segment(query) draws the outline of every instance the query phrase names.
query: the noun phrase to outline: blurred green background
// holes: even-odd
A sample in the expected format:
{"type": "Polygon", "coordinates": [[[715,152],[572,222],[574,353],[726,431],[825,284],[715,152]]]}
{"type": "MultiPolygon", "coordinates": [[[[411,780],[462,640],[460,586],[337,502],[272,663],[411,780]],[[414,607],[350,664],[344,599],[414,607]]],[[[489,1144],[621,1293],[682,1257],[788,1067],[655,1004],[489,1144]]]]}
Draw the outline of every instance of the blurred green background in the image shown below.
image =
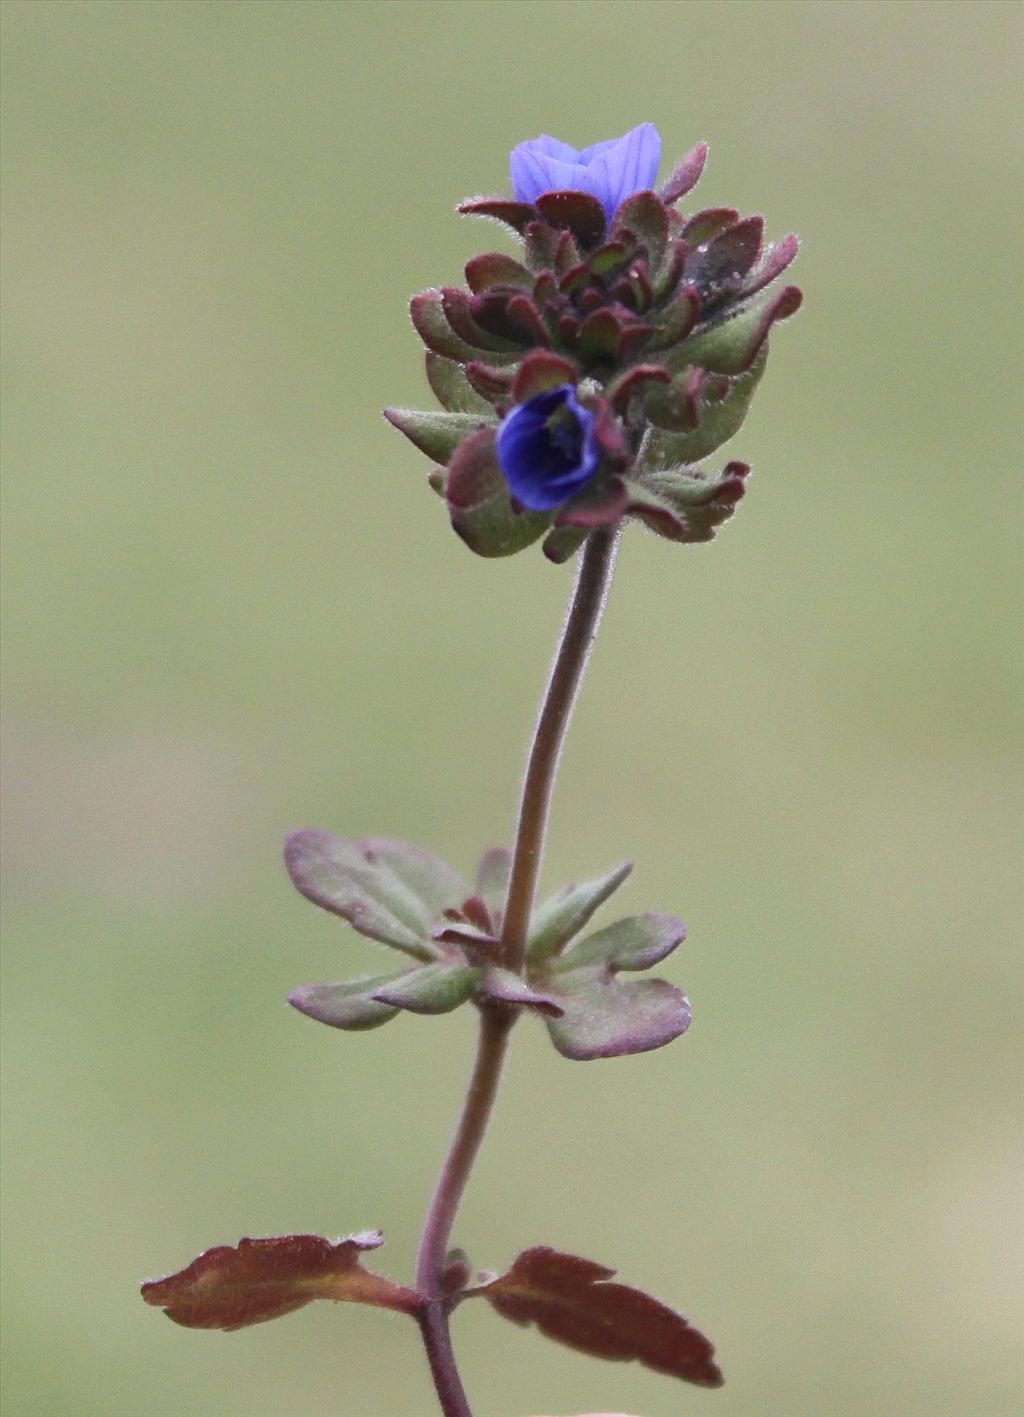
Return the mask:
{"type": "Polygon", "coordinates": [[[1019,564],[1017,338],[1020,6],[997,3],[249,3],[16,3],[6,5],[6,697],[7,1409],[11,1416],[426,1417],[434,1408],[412,1326],[373,1311],[324,1305],[236,1336],[182,1332],[138,1301],[137,1282],[241,1234],[386,1228],[388,1270],[403,1277],[472,1051],[471,1012],[350,1037],[308,1023],[282,1002],[294,984],[373,970],[375,949],[293,895],[279,866],[279,839],[298,824],[419,839],[469,870],[480,846],[508,839],[525,739],[572,574],[531,552],[504,564],[476,561],[451,534],[416,453],[378,418],[382,404],[430,405],[405,301],[505,238],[452,212],[463,195],[504,188],[507,149],[542,130],[583,145],[653,119],[670,159],[705,138],[713,151],[698,203],[767,211],[771,232],[801,231],[805,311],[775,334],[768,376],[731,454],[755,464],[750,496],[712,548],[678,548],[632,529],[564,763],[544,879],[549,886],[636,857],[620,905],[681,912],[691,938],[665,971],[690,992],[696,1021],[685,1040],[648,1058],[570,1066],[528,1021],[456,1235],[478,1264],[497,1267],[539,1240],[596,1257],[688,1313],[718,1341],[727,1387],[702,1394],[630,1365],[596,1364],[468,1306],[455,1325],[459,1353],[479,1417],[617,1409],[650,1417],[1017,1417],[1023,1402],[1018,1350],[1021,1221],[1014,1121],[1019,1096],[1015,759],[1019,564]]]}

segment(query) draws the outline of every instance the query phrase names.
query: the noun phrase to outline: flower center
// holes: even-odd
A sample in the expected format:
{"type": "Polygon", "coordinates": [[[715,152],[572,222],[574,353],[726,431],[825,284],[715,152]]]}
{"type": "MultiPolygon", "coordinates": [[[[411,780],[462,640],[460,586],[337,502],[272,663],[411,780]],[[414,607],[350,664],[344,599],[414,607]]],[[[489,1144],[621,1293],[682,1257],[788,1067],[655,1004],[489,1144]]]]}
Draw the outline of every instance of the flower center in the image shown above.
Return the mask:
{"type": "Polygon", "coordinates": [[[561,459],[566,469],[576,466],[579,462],[582,438],[582,430],[578,420],[568,404],[563,402],[546,418],[544,426],[547,432],[551,451],[561,459]]]}

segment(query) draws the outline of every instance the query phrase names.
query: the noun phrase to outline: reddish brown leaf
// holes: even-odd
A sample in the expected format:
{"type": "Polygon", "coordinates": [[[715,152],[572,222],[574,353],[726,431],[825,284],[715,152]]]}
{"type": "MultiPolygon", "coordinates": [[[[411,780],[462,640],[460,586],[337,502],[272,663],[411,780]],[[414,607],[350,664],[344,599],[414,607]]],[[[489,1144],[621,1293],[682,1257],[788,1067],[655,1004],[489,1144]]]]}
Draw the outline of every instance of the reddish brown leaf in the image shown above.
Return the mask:
{"type": "Polygon", "coordinates": [[[413,1314],[421,1303],[418,1294],[360,1267],[360,1253],[382,1244],[380,1232],[373,1231],[348,1237],[335,1243],[316,1235],[293,1235],[241,1240],[236,1247],[220,1246],[207,1250],[182,1271],[143,1284],[141,1292],[146,1303],[163,1308],[168,1317],[183,1326],[231,1331],[279,1317],[317,1299],[364,1303],[413,1314]]]}
{"type": "Polygon", "coordinates": [[[617,1360],[635,1360],[654,1370],[705,1387],[719,1387],[724,1379],[713,1361],[714,1346],[682,1316],[643,1292],[611,1281],[615,1271],[589,1260],[541,1246],[520,1253],[509,1272],[469,1293],[484,1295],[501,1315],[522,1326],[534,1323],[545,1336],[596,1357],[617,1360]]]}

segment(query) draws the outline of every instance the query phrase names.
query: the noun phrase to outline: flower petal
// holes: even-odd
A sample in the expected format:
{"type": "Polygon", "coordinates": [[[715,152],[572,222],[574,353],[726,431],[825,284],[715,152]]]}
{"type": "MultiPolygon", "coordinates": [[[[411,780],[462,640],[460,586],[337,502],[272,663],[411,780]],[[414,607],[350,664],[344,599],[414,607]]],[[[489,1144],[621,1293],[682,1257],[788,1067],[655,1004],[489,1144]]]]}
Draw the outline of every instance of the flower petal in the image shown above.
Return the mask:
{"type": "Polygon", "coordinates": [[[642,123],[596,156],[587,170],[594,185],[587,189],[601,201],[609,221],[623,200],[637,192],[653,188],[661,155],[661,140],[657,129],[650,123],[642,123]]]}

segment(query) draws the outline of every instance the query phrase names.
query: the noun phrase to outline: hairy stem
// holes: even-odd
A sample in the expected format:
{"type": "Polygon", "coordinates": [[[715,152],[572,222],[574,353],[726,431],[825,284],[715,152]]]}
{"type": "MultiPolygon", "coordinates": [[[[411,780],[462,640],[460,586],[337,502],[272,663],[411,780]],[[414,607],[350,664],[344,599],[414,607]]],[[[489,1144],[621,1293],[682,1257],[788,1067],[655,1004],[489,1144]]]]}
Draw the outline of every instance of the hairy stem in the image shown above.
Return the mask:
{"type": "MultiPolygon", "coordinates": [[[[587,659],[601,619],[615,557],[618,529],[599,529],[587,541],[562,634],[552,666],[530,750],[520,804],[508,896],[500,946],[501,961],[518,973],[522,970],[551,797],[561,749],[587,659]]],[[[424,1221],[417,1258],[416,1286],[424,1301],[418,1318],[443,1417],[473,1417],[459,1376],[449,1333],[448,1299],[443,1290],[444,1263],[457,1211],[492,1111],[515,1013],[500,1007],[482,1006],[476,1057],[463,1108],[424,1221]]]]}
{"type": "Polygon", "coordinates": [[[533,738],[523,787],[501,943],[503,961],[511,970],[521,971],[525,956],[530,917],[540,866],[550,804],[561,749],[589,654],[601,620],[615,559],[618,527],[594,531],[587,541],[570,606],[553,664],[533,738]]]}

